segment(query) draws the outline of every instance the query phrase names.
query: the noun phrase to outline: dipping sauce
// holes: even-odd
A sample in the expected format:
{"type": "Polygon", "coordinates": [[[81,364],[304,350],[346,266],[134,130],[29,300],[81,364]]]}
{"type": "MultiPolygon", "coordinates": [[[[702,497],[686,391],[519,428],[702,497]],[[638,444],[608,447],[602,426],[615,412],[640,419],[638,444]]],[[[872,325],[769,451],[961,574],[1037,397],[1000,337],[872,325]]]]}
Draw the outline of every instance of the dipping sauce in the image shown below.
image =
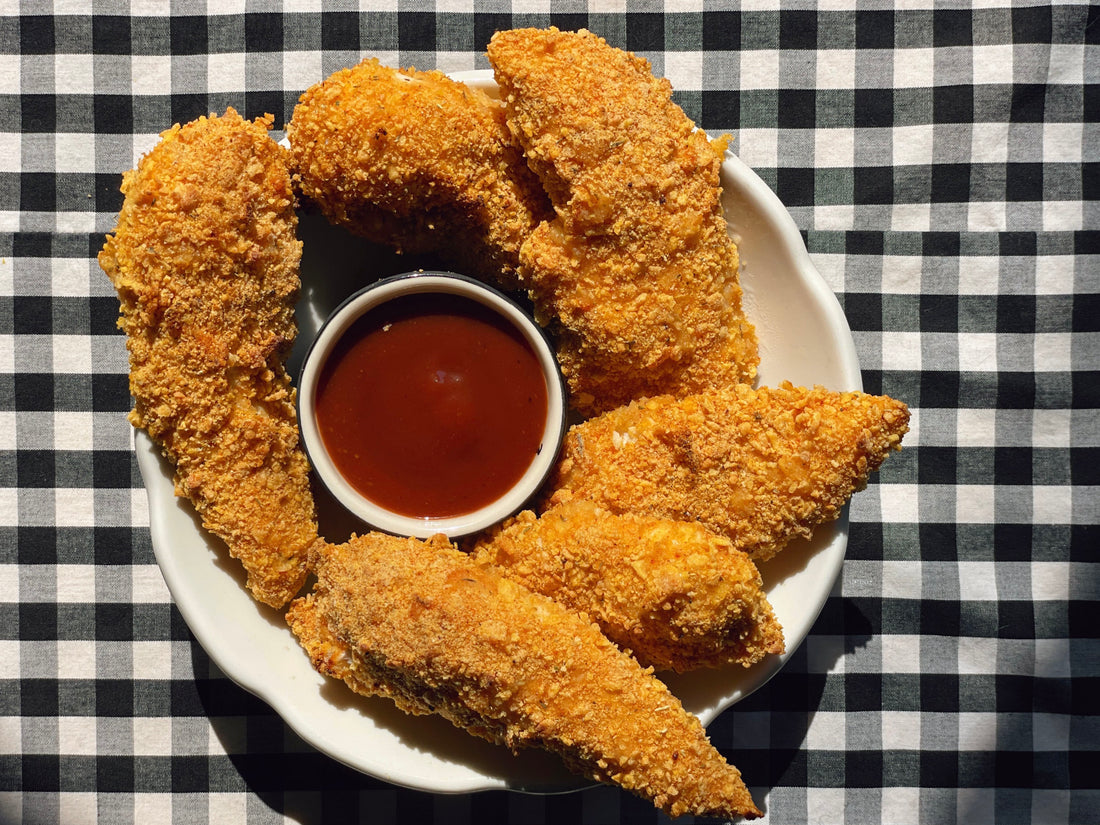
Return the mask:
{"type": "Polygon", "coordinates": [[[414,294],[398,297],[368,312],[350,327],[328,357],[318,382],[315,402],[317,427],[333,462],[351,486],[383,508],[407,517],[442,518],[468,514],[498,499],[520,479],[541,448],[547,413],[547,388],[538,359],[523,335],[499,314],[473,300],[455,295],[414,294]]]}

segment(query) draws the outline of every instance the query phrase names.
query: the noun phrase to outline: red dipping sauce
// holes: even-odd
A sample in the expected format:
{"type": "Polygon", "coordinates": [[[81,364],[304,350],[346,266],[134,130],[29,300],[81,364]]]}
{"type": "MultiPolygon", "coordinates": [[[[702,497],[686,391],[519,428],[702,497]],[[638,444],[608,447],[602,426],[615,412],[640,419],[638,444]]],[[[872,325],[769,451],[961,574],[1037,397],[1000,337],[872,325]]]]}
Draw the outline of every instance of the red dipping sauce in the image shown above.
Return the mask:
{"type": "Polygon", "coordinates": [[[360,317],[345,333],[327,359],[318,382],[315,405],[316,423],[331,459],[351,486],[381,507],[403,516],[441,518],[468,514],[498,499],[520,479],[541,448],[547,413],[547,388],[537,356],[519,331],[497,313],[471,299],[453,295],[414,294],[397,297],[360,317]]]}

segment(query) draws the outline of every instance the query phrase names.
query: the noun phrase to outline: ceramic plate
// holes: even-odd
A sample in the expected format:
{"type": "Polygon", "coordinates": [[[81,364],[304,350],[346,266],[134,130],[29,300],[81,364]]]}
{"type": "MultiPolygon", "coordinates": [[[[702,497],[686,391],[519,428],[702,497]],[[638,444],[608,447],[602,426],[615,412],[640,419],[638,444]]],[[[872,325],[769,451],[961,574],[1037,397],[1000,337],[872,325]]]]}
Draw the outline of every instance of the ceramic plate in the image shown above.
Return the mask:
{"type": "MultiPolygon", "coordinates": [[[[174,496],[171,468],[143,432],[135,433],[136,456],[148,491],[153,545],[163,576],[189,628],[216,664],[235,682],[262,698],[310,745],[353,768],[394,784],[432,792],[468,792],[497,788],[550,793],[584,786],[549,755],[529,751],[518,756],[459,731],[438,717],[407,717],[386,700],[361,698],[314,671],[285,624],[282,614],[258,604],[246,593],[242,569],[219,542],[207,536],[189,504],[174,496]]],[[[811,263],[795,224],[773,192],[732,153],[722,166],[723,202],[732,235],[739,242],[746,313],[758,329],[761,350],[760,385],[774,385],[786,379],[798,385],[820,384],[842,391],[862,388],[851,332],[836,298],[811,263]]],[[[788,654],[770,657],[749,670],[738,667],[667,676],[672,691],[705,723],[761,686],[780,669],[809,632],[839,575],[845,551],[848,525],[846,512],[839,521],[820,528],[812,541],[796,543],[760,567],[768,596],[785,630],[788,654]]],[[[423,265],[418,259],[402,258],[351,237],[312,216],[303,216],[300,231],[305,247],[302,268],[303,291],[298,309],[300,335],[288,367],[295,374],[303,352],[331,308],[368,280],[423,265]]],[[[322,533],[334,542],[357,528],[333,501],[318,497],[322,533]]],[[[455,78],[494,92],[491,72],[458,73],[455,78]]]]}

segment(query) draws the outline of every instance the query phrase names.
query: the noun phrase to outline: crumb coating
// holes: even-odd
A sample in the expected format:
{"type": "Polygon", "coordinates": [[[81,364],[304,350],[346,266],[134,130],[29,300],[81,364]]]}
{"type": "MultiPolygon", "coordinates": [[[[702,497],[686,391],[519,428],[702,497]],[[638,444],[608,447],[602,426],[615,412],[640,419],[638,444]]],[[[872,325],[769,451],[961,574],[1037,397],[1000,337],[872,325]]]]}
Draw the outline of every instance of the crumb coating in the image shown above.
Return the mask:
{"type": "Polygon", "coordinates": [[[593,501],[615,512],[633,512],[686,521],[697,521],[727,538],[757,561],[768,559],[795,537],[808,538],[816,526],[836,518],[852,494],[862,489],[890,452],[899,449],[910,418],[906,404],[885,396],[795,387],[786,382],[777,387],[756,389],[739,385],[678,400],[669,396],[641,400],[572,427],[566,438],[561,461],[549,483],[552,503],[575,497],[593,501]]]}
{"type": "Polygon", "coordinates": [[[306,457],[299,446],[293,389],[283,364],[297,332],[293,311],[300,286],[298,272],[302,244],[296,239],[294,197],[283,151],[269,136],[270,118],[248,123],[230,108],[224,116],[204,118],[166,131],[157,145],[123,179],[124,201],[114,233],[109,236],[98,260],[116,288],[121,306],[120,328],[127,333],[134,426],[146,430],[174,465],[176,493],[193,501],[206,529],[223,539],[248,572],[247,586],[258,600],[277,607],[286,603],[305,583],[307,552],[318,536],[306,457]]]}
{"type": "Polygon", "coordinates": [[[629,650],[642,664],[677,672],[736,663],[746,667],[784,650],[783,632],[763,591],[759,572],[747,555],[699,524],[627,514],[617,515],[580,499],[554,507],[539,517],[526,510],[477,542],[474,551],[476,560],[495,565],[503,575],[590,617],[621,649],[629,650]]]}
{"type": "Polygon", "coordinates": [[[292,603],[286,618],[319,671],[341,678],[359,693],[387,696],[409,713],[437,713],[470,732],[513,749],[536,745],[557,753],[574,770],[599,781],[612,782],[647,799],[674,817],[686,813],[727,817],[759,815],[739,774],[707,740],[703,727],[654,676],[609,642],[590,621],[504,577],[490,566],[477,563],[439,537],[426,541],[371,534],[315,552],[318,581],[312,593],[292,603]]]}
{"type": "Polygon", "coordinates": [[[572,388],[574,405],[585,415],[605,411],[647,394],[681,395],[754,379],[758,360],[756,333],[742,312],[736,248],[729,236],[721,201],[720,170],[727,141],[710,141],[671,99],[671,86],[666,79],[655,79],[646,60],[612,47],[589,31],[562,32],[552,28],[497,32],[487,52],[508,110],[508,123],[553,202],[557,216],[541,224],[520,249],[521,275],[542,317],[558,329],[560,362],[572,388]]]}
{"type": "Polygon", "coordinates": [[[410,253],[439,252],[465,272],[513,290],[520,246],[549,209],[545,195],[510,136],[500,102],[437,71],[400,70],[383,66],[374,58],[350,67],[305,90],[286,129],[300,189],[330,221],[366,238],[410,253]]]}

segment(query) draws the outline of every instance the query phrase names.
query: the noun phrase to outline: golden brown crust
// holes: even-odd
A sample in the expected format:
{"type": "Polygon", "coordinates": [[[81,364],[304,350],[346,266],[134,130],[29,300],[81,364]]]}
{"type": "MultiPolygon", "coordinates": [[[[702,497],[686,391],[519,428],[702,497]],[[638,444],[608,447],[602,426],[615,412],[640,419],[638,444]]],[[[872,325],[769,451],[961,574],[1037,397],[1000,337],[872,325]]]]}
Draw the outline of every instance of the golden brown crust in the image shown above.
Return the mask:
{"type": "Polygon", "coordinates": [[[761,587],[760,574],[747,555],[698,524],[627,514],[615,515],[590,502],[574,500],[550,509],[539,518],[527,510],[478,541],[474,549],[476,560],[496,566],[503,575],[574,610],[589,615],[612,642],[631,652],[644,665],[679,671],[737,663],[747,667],[770,653],[784,652],[783,632],[761,587]]]}
{"type": "Polygon", "coordinates": [[[691,393],[753,379],[758,361],[756,333],[742,313],[736,248],[730,240],[720,198],[719,176],[725,141],[710,142],[672,101],[670,83],[653,78],[646,60],[614,48],[588,31],[564,32],[553,29],[497,32],[487,51],[508,110],[508,123],[554,203],[556,218],[539,226],[521,249],[521,275],[541,315],[560,327],[559,359],[572,387],[574,404],[583,414],[604,411],[646,395],[691,393]]]}
{"type": "Polygon", "coordinates": [[[836,518],[851,495],[862,488],[891,450],[899,449],[910,415],[905,404],[885,396],[794,387],[785,381],[780,387],[754,390],[743,384],[678,400],[668,396],[641,400],[573,427],[567,435],[562,460],[549,484],[552,503],[576,497],[593,501],[614,512],[633,512],[686,521],[697,521],[727,538],[757,561],[766,560],[795,537],[809,537],[814,527],[836,518]]]}
{"type": "Polygon", "coordinates": [[[318,538],[306,458],[299,447],[294,394],[283,364],[297,331],[292,309],[299,289],[298,266],[302,247],[295,235],[294,199],[283,151],[269,138],[270,119],[248,123],[230,108],[224,116],[206,118],[166,131],[157,146],[123,180],[124,201],[116,227],[99,256],[99,263],[115,285],[121,304],[120,326],[128,335],[133,426],[145,429],[175,466],[177,495],[190,497],[208,530],[223,539],[248,572],[248,586],[257,599],[273,606],[283,606],[305,583],[307,550],[318,538]]]}
{"type": "Polygon", "coordinates": [[[364,693],[385,695],[410,712],[435,712],[475,734],[512,747],[540,746],[560,754],[571,768],[599,781],[613,782],[649,800],[672,816],[688,813],[729,817],[760,815],[737,771],[709,744],[702,726],[660,682],[612,644],[587,620],[505,578],[438,539],[427,542],[370,534],[316,553],[318,581],[312,594],[293,603],[287,619],[315,664],[364,693]]]}
{"type": "Polygon", "coordinates": [[[304,92],[286,130],[303,195],[314,201],[329,220],[369,239],[410,252],[437,251],[470,273],[513,289],[520,245],[549,209],[546,198],[506,128],[501,104],[484,94],[435,71],[398,70],[382,66],[375,58],[338,72],[304,92]]]}

